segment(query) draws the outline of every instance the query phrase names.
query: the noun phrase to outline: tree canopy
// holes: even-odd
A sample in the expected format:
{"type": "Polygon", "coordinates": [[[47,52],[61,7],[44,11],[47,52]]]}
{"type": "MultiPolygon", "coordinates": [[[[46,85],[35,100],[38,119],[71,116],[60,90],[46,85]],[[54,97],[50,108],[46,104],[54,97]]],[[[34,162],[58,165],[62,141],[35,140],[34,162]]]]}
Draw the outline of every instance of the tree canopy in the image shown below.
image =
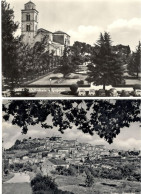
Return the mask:
{"type": "Polygon", "coordinates": [[[135,72],[137,79],[139,75],[139,74],[141,71],[141,61],[140,63],[141,59],[141,44],[139,41],[138,47],[137,45],[136,51],[131,54],[129,58],[128,66],[129,74],[133,75],[135,72]]]}
{"type": "Polygon", "coordinates": [[[91,64],[88,65],[89,73],[88,71],[88,76],[87,80],[90,82],[94,82],[97,85],[103,85],[103,89],[105,89],[105,85],[115,85],[120,84],[124,81],[123,76],[123,71],[122,62],[119,55],[112,51],[112,42],[109,33],[105,32],[104,35],[101,32],[100,37],[95,46],[94,52],[92,57],[91,60],[91,64]]]}
{"type": "Polygon", "coordinates": [[[1,4],[2,6],[2,71],[4,76],[10,78],[13,82],[14,76],[16,73],[18,78],[18,73],[16,65],[16,55],[15,48],[16,50],[17,41],[14,37],[14,33],[15,33],[18,27],[18,23],[16,22],[14,22],[14,13],[13,9],[10,8],[10,4],[9,4],[4,0],[2,0],[1,4]]]}
{"type": "Polygon", "coordinates": [[[63,134],[67,128],[71,129],[74,124],[76,128],[84,133],[89,133],[90,135],[94,135],[94,133],[98,134],[100,137],[105,139],[108,143],[112,143],[114,138],[120,133],[120,129],[124,127],[129,127],[132,122],[140,121],[140,100],[118,100],[114,101],[106,100],[33,100],[14,100],[7,103],[8,104],[3,104],[3,113],[4,111],[3,119],[6,121],[10,121],[14,125],[18,125],[21,129],[22,133],[26,134],[30,125],[34,126],[35,125],[40,124],[42,128],[46,129],[55,127],[63,134]],[[52,118],[51,122],[49,118],[52,118]]]}

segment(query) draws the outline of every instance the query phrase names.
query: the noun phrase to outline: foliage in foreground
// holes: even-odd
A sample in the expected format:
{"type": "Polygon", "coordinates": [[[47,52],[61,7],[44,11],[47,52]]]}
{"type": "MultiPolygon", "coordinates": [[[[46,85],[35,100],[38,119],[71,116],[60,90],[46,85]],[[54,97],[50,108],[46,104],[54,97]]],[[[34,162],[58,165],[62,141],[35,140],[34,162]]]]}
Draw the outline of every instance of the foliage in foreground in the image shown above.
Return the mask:
{"type": "Polygon", "coordinates": [[[16,50],[17,41],[14,37],[14,33],[15,33],[18,27],[18,23],[16,22],[14,22],[14,13],[13,9],[10,8],[10,4],[9,4],[4,0],[2,0],[1,4],[2,12],[2,65],[3,63],[2,71],[4,76],[7,77],[11,78],[13,80],[16,74],[18,77],[18,72],[17,68],[15,64],[16,64],[16,54],[15,50],[16,50]]]}
{"type": "Polygon", "coordinates": [[[87,175],[85,182],[86,186],[87,187],[91,187],[94,183],[94,179],[92,175],[87,175]]]}
{"type": "Polygon", "coordinates": [[[17,125],[22,129],[22,133],[26,134],[28,130],[28,126],[31,125],[33,126],[39,124],[41,125],[41,127],[46,129],[56,127],[60,133],[64,133],[65,130],[75,125],[77,129],[82,131],[84,133],[88,133],[91,135],[95,133],[99,135],[100,137],[105,139],[108,143],[112,143],[114,138],[120,133],[120,129],[124,127],[129,127],[131,123],[140,121],[140,100],[117,100],[115,101],[105,100],[48,100],[11,100],[7,104],[3,104],[3,119],[6,121],[10,121],[13,125],[17,125]],[[52,121],[48,120],[51,116],[52,121]]]}
{"type": "Polygon", "coordinates": [[[72,192],[59,190],[57,185],[52,178],[53,177],[45,176],[40,175],[42,174],[37,174],[35,178],[31,180],[31,185],[33,192],[33,194],[73,194],[72,192]]]}

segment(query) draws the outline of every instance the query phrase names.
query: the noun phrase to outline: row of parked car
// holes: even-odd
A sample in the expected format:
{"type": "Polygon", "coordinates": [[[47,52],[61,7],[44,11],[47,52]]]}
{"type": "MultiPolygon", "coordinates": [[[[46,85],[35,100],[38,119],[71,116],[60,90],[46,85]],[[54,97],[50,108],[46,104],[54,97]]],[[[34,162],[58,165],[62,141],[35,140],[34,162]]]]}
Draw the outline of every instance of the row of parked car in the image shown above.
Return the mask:
{"type": "Polygon", "coordinates": [[[130,96],[132,97],[137,96],[135,97],[140,96],[141,96],[141,90],[133,90],[133,87],[132,90],[128,91],[129,90],[118,90],[115,88],[113,88],[109,90],[105,90],[101,89],[97,90],[89,88],[89,89],[82,88],[78,88],[77,94],[79,95],[77,96],[93,96],[106,97],[106,96],[110,97],[108,96],[113,97],[130,97],[130,96]]]}

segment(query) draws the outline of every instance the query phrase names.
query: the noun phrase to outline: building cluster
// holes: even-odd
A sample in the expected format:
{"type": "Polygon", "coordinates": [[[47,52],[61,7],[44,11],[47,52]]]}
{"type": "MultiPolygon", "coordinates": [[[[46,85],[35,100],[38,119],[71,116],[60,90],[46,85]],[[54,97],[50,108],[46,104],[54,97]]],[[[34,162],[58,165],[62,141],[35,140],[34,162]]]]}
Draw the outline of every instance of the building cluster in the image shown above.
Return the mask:
{"type": "Polygon", "coordinates": [[[38,29],[38,25],[39,19],[38,20],[39,13],[36,9],[36,5],[32,2],[30,1],[24,5],[24,9],[22,10],[21,11],[21,35],[23,43],[30,46],[34,46],[36,42],[41,42],[45,37],[47,40],[47,46],[46,50],[50,51],[49,52],[49,53],[53,53],[54,55],[61,56],[63,55],[64,47],[70,45],[70,36],[66,33],[61,31],[51,32],[47,30],[42,28],[38,29]]]}
{"type": "Polygon", "coordinates": [[[87,165],[89,161],[95,161],[95,167],[100,165],[99,164],[99,160],[104,161],[100,164],[108,167],[106,168],[110,168],[108,164],[110,159],[117,161],[122,159],[121,155],[119,155],[119,150],[109,150],[103,145],[96,145],[94,146],[88,143],[81,143],[76,140],[64,140],[60,137],[53,137],[40,138],[28,139],[24,139],[18,143],[18,144],[15,148],[15,145],[10,149],[6,151],[6,157],[8,160],[10,165],[11,164],[21,163],[24,164],[29,163],[33,165],[35,164],[40,165],[44,174],[48,173],[53,170],[55,170],[57,166],[62,166],[68,168],[70,164],[73,165],[87,165]]]}
{"type": "MultiPolygon", "coordinates": [[[[111,153],[106,149],[104,145],[98,145],[92,146],[91,144],[87,143],[81,143],[76,140],[64,140],[60,137],[47,137],[45,138],[24,139],[21,141],[19,141],[18,145],[12,147],[12,149],[6,151],[6,157],[9,161],[9,164],[22,163],[26,163],[28,162],[32,164],[42,164],[42,168],[48,170],[46,169],[50,169],[49,166],[56,168],[56,166],[64,166],[68,167],[70,164],[77,165],[83,165],[88,158],[92,160],[97,159],[111,155],[111,153]]],[[[116,152],[112,152],[113,156],[119,154],[116,152]]]]}

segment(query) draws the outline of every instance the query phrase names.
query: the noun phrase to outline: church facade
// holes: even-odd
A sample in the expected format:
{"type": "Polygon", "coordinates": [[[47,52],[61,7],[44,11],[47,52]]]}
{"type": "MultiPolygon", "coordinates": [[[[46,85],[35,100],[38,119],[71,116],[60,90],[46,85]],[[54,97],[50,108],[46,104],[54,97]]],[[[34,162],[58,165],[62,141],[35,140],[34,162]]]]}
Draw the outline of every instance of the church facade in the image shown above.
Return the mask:
{"type": "Polygon", "coordinates": [[[55,56],[62,56],[63,54],[64,49],[65,45],[68,46],[70,45],[70,36],[66,33],[61,31],[51,32],[47,30],[42,28],[38,29],[39,16],[39,12],[36,9],[36,5],[32,2],[30,1],[24,5],[24,9],[22,10],[21,11],[21,30],[22,40],[25,44],[29,44],[30,46],[34,46],[35,43],[38,42],[42,41],[44,37],[48,37],[48,44],[47,49],[49,52],[49,53],[53,52],[55,56]]]}

